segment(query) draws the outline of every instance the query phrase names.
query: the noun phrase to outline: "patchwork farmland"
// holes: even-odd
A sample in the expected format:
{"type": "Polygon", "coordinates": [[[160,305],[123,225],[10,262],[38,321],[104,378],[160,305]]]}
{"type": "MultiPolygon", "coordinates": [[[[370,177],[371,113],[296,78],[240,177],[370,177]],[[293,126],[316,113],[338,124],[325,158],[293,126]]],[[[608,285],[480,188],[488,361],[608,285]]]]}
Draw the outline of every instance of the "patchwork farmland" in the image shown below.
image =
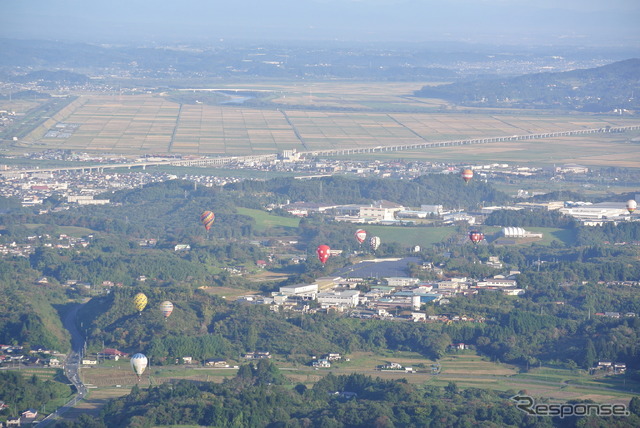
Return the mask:
{"type": "MultiPolygon", "coordinates": [[[[638,122],[626,117],[582,114],[558,115],[511,111],[483,113],[473,111],[457,112],[448,106],[436,108],[437,100],[419,100],[398,94],[409,91],[408,87],[395,85],[377,86],[367,93],[365,84],[310,85],[310,95],[301,87],[272,87],[275,95],[268,107],[260,108],[238,105],[177,104],[158,94],[126,95],[84,95],[47,121],[49,129],[65,124],[73,124],[73,132],[57,134],[39,128],[21,142],[21,149],[44,148],[67,149],[77,151],[119,153],[132,156],[153,153],[204,156],[264,155],[295,149],[299,151],[390,146],[473,138],[495,137],[634,125],[638,122]]],[[[522,158],[536,162],[576,162],[576,155],[580,155],[580,162],[587,164],[598,162],[619,166],[637,163],[640,159],[629,159],[628,136],[616,135],[612,137],[602,135],[554,138],[532,141],[492,143],[487,145],[406,150],[400,156],[404,158],[449,160],[461,156],[499,161],[512,161],[522,158]],[[608,138],[614,144],[608,147],[601,143],[608,138]]],[[[399,152],[375,153],[375,158],[398,157],[399,152]]]]}

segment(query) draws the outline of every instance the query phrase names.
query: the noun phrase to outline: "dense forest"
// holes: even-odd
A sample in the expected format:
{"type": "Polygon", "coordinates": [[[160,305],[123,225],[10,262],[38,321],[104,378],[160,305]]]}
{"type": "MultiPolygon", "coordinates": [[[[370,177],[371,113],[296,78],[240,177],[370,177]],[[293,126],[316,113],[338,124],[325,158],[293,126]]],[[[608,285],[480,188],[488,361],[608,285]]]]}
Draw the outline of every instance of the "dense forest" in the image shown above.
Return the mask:
{"type": "Polygon", "coordinates": [[[67,301],[67,297],[61,289],[49,289],[32,282],[38,272],[31,269],[25,259],[10,262],[0,259],[0,344],[26,345],[29,349],[39,347],[65,352],[70,349],[68,333],[63,329],[59,311],[67,301]]]}
{"type": "Polygon", "coordinates": [[[40,379],[34,374],[30,376],[23,376],[20,372],[6,371],[0,372],[0,402],[5,404],[10,408],[11,412],[23,411],[29,408],[35,409],[39,409],[50,400],[61,397],[69,397],[72,392],[70,387],[57,381],[49,380],[44,381],[40,379]]]}

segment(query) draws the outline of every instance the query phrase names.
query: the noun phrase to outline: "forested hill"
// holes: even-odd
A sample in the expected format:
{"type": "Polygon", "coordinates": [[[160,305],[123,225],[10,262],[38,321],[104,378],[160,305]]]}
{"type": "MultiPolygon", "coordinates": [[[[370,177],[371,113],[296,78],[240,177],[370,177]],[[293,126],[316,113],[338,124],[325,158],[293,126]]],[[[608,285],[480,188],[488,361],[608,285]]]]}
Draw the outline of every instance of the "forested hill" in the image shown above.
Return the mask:
{"type": "Polygon", "coordinates": [[[438,98],[468,106],[540,108],[558,108],[594,112],[610,112],[617,109],[638,110],[640,105],[640,59],[634,58],[591,69],[581,69],[564,72],[530,74],[517,77],[462,82],[439,86],[425,86],[414,94],[419,97],[438,98]]]}

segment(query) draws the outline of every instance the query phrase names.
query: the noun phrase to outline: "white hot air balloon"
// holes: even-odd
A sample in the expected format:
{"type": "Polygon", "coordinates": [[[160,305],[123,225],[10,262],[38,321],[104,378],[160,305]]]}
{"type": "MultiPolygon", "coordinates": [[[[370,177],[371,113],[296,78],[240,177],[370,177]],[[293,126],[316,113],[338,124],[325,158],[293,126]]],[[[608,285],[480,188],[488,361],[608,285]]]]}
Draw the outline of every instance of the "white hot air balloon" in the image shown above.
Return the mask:
{"type": "Polygon", "coordinates": [[[372,236],[370,240],[370,245],[371,249],[375,252],[378,248],[380,246],[381,240],[378,236],[372,236]]]}
{"type": "Polygon", "coordinates": [[[139,381],[141,377],[147,366],[148,362],[147,357],[141,353],[135,353],[131,358],[131,365],[134,372],[137,376],[139,381]]]}
{"type": "Polygon", "coordinates": [[[631,215],[637,208],[637,202],[633,199],[629,199],[626,204],[626,208],[631,215]]]}
{"type": "Polygon", "coordinates": [[[166,319],[170,316],[174,308],[174,305],[169,301],[165,301],[160,304],[160,310],[162,314],[165,318],[166,319]]]}

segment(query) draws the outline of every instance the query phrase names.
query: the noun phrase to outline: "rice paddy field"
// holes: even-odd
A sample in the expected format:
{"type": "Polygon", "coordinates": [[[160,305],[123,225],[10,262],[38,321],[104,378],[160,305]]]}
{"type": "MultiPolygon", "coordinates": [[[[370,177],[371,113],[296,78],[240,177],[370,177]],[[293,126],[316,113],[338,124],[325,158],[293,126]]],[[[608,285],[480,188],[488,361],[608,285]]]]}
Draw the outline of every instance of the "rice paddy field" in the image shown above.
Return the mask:
{"type": "MultiPolygon", "coordinates": [[[[259,90],[272,92],[268,102],[263,103],[260,108],[238,105],[178,104],[162,94],[118,95],[84,94],[56,114],[41,127],[34,131],[19,144],[21,150],[51,148],[136,155],[151,153],[220,156],[272,154],[292,149],[300,151],[385,146],[475,138],[518,135],[639,124],[640,120],[619,116],[595,115],[577,113],[556,115],[532,111],[499,111],[457,110],[438,100],[417,99],[410,94],[424,85],[417,83],[374,83],[326,82],[301,85],[262,85],[238,88],[244,91],[259,90]],[[61,124],[73,124],[70,132],[51,133],[61,124]]],[[[578,163],[589,165],[634,166],[640,162],[640,150],[629,150],[640,143],[633,140],[640,132],[625,134],[604,134],[445,148],[371,154],[377,159],[394,158],[433,160],[458,160],[542,163],[578,163]]]]}

